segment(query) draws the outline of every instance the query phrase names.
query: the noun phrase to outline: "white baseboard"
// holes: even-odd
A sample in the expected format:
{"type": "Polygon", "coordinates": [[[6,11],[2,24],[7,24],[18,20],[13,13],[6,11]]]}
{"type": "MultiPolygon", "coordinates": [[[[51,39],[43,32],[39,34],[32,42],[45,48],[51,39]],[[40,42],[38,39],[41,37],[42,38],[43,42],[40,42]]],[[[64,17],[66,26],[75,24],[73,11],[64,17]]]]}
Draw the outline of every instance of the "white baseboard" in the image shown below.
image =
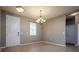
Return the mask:
{"type": "Polygon", "coordinates": [[[35,42],[24,44],[20,44],[20,46],[23,45],[27,45],[39,43],[42,43],[44,41],[37,41],[39,42],[35,42]]]}
{"type": "MultiPolygon", "coordinates": [[[[34,42],[30,43],[22,44],[14,46],[10,46],[13,47],[25,45],[27,45],[39,43],[45,43],[54,45],[66,47],[66,45],[63,45],[51,42],[45,41],[37,41],[39,42],[34,42]]],[[[3,48],[7,48],[8,46],[4,47],[0,47],[3,48]]]]}
{"type": "Polygon", "coordinates": [[[13,47],[19,46],[26,45],[34,44],[43,42],[44,41],[40,41],[36,42],[28,43],[24,44],[20,44],[15,46],[10,46],[0,47],[2,48],[13,47]]]}
{"type": "Polygon", "coordinates": [[[54,45],[66,47],[66,45],[59,44],[51,42],[46,41],[42,41],[45,43],[54,45]]]}

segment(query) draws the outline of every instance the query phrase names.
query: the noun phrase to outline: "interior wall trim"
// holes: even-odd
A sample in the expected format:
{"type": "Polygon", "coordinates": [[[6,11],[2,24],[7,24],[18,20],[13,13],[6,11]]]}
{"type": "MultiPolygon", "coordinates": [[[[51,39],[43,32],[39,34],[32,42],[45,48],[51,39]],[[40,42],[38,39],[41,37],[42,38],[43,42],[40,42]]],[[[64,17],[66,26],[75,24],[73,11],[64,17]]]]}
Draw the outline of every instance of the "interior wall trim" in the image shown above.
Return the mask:
{"type": "MultiPolygon", "coordinates": [[[[12,46],[10,47],[15,47],[19,46],[28,45],[39,43],[45,43],[49,44],[54,45],[65,47],[67,46],[65,45],[59,44],[47,41],[39,41],[35,42],[29,43],[17,45],[16,46],[12,46]]],[[[8,46],[4,47],[0,47],[3,48],[7,48],[8,46]]]]}
{"type": "Polygon", "coordinates": [[[21,46],[25,45],[29,45],[38,43],[42,43],[44,41],[37,41],[39,42],[34,42],[30,43],[22,44],[14,46],[8,46],[0,47],[1,48],[13,47],[21,46]]]}
{"type": "Polygon", "coordinates": [[[66,47],[66,45],[59,44],[47,41],[42,41],[45,43],[55,45],[59,46],[66,47]]]}

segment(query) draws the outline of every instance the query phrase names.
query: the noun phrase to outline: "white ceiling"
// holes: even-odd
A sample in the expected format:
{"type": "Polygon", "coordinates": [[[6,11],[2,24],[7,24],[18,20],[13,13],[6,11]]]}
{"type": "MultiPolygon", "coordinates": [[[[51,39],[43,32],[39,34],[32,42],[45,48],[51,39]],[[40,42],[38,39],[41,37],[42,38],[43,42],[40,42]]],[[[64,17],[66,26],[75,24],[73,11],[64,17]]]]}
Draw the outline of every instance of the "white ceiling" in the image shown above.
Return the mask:
{"type": "MultiPolygon", "coordinates": [[[[60,15],[62,15],[68,13],[72,11],[79,10],[79,7],[77,6],[23,6],[24,10],[25,10],[24,13],[21,14],[24,16],[26,16],[30,18],[35,19],[39,18],[40,12],[40,10],[44,10],[42,12],[42,14],[45,20],[46,19],[47,20],[48,19],[59,16],[60,15]]],[[[14,6],[2,6],[1,8],[6,11],[17,14],[20,14],[16,11],[16,7],[14,6]]]]}

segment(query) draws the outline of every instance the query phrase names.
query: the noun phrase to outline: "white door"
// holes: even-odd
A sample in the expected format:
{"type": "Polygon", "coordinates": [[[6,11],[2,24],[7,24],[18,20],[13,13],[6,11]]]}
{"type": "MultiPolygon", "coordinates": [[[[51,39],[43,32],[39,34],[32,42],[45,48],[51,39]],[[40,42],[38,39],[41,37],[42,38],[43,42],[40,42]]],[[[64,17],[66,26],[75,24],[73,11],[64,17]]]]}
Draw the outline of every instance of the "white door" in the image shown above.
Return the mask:
{"type": "Polygon", "coordinates": [[[6,15],[6,45],[7,47],[19,45],[20,43],[20,34],[19,36],[20,30],[20,17],[13,16],[9,15],[6,15]]]}

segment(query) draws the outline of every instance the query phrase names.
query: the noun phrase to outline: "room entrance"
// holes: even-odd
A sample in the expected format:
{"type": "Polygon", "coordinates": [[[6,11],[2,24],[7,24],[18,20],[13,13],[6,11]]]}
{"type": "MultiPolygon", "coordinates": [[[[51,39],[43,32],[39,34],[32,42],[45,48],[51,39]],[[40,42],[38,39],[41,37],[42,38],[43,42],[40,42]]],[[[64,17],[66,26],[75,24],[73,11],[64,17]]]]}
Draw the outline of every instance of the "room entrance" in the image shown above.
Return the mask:
{"type": "Polygon", "coordinates": [[[77,42],[77,25],[75,23],[75,16],[67,16],[66,19],[66,45],[70,45],[75,46],[77,42]]]}

